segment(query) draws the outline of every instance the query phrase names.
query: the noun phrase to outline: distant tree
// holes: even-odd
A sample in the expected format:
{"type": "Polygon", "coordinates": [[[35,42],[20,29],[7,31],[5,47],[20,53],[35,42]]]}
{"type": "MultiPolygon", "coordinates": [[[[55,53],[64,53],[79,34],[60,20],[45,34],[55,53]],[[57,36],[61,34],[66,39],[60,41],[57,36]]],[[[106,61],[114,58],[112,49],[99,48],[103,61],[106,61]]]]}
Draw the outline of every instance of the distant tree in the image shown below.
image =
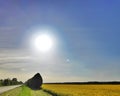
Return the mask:
{"type": "Polygon", "coordinates": [[[11,80],[17,82],[17,78],[14,78],[11,80]]]}
{"type": "Polygon", "coordinates": [[[12,80],[8,78],[6,79],[2,80],[4,79],[0,79],[0,86],[5,86],[12,85],[23,84],[23,82],[21,81],[17,81],[17,78],[13,78],[12,80]]]}
{"type": "Polygon", "coordinates": [[[10,85],[10,79],[8,78],[9,79],[4,79],[3,84],[5,86],[6,86],[10,85]]]}
{"type": "Polygon", "coordinates": [[[3,79],[1,79],[0,82],[0,86],[3,86],[3,79]]]}
{"type": "Polygon", "coordinates": [[[23,84],[23,82],[21,81],[19,81],[18,84],[23,84]]]}
{"type": "Polygon", "coordinates": [[[17,78],[13,78],[12,81],[12,85],[14,85],[18,84],[17,78]]]}

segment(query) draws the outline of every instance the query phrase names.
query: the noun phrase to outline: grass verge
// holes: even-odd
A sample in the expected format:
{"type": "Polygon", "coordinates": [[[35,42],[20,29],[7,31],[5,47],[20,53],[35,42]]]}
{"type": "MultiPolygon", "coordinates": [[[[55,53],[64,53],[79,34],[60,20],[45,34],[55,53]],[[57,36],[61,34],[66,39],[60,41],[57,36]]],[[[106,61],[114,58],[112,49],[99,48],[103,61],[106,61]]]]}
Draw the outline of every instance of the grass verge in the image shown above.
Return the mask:
{"type": "Polygon", "coordinates": [[[42,90],[32,90],[29,88],[25,86],[21,86],[21,87],[16,88],[8,91],[1,94],[0,95],[1,96],[54,96],[50,94],[46,92],[45,92],[42,90]]]}

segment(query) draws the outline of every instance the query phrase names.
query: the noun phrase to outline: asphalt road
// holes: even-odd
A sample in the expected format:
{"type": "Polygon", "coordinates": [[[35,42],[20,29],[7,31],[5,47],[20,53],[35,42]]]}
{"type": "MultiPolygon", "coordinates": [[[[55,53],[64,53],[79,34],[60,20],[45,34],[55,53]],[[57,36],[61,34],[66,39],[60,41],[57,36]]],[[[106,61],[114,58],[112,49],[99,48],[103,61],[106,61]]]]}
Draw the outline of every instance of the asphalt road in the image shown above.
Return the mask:
{"type": "Polygon", "coordinates": [[[20,86],[22,85],[16,85],[12,86],[6,86],[0,87],[0,94],[4,92],[15,88],[20,86]]]}

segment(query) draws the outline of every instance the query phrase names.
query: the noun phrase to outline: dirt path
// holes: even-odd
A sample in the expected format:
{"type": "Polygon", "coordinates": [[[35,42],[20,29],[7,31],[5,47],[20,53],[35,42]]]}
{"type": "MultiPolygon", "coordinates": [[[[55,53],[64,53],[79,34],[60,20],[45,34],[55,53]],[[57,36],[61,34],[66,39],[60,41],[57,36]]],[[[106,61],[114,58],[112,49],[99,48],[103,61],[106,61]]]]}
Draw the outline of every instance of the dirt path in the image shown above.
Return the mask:
{"type": "Polygon", "coordinates": [[[12,86],[8,86],[0,87],[0,94],[7,91],[15,88],[20,86],[22,85],[16,85],[12,86]]]}

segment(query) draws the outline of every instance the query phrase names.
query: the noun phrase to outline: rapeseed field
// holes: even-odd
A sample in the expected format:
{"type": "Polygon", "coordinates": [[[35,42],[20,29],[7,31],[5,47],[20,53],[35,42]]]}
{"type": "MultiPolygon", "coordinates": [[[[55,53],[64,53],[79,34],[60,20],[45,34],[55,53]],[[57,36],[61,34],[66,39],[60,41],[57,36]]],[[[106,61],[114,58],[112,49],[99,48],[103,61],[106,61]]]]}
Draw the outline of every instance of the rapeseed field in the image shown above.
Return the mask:
{"type": "Polygon", "coordinates": [[[45,84],[41,87],[44,87],[42,88],[48,91],[48,92],[56,94],[58,96],[120,96],[120,85],[76,85],[72,84],[74,85],[70,84],[45,84]]]}

